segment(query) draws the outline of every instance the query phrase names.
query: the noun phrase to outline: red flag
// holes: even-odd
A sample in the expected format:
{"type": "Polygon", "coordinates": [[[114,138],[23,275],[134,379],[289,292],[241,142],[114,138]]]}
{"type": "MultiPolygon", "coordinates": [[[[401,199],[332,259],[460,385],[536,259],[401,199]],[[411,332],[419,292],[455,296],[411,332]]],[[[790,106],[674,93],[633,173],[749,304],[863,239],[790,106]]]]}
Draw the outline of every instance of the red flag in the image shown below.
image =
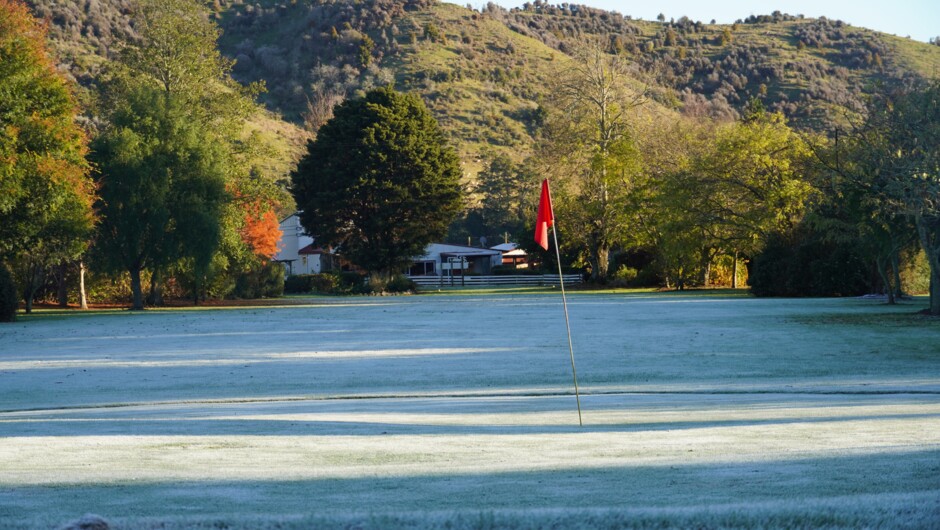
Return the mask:
{"type": "Polygon", "coordinates": [[[543,180],[540,200],[539,204],[534,238],[536,242],[547,251],[549,246],[548,237],[548,228],[553,226],[554,222],[553,208],[547,179],[543,180]]]}

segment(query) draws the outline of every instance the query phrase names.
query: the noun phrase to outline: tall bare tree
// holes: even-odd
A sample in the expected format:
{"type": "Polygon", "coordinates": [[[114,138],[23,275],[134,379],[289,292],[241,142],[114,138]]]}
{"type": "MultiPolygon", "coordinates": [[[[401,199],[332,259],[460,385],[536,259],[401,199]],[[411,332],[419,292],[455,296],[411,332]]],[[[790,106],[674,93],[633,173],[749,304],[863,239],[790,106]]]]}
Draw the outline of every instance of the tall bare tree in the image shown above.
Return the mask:
{"type": "Polygon", "coordinates": [[[559,72],[548,102],[549,109],[544,139],[540,146],[539,157],[546,173],[556,178],[560,209],[567,213],[568,235],[583,246],[595,280],[604,280],[607,275],[610,250],[623,238],[634,219],[629,213],[631,194],[641,176],[640,156],[630,124],[635,111],[645,100],[647,90],[630,86],[628,80],[637,76],[623,56],[607,54],[601,46],[594,45],[576,52],[574,64],[559,72]]]}

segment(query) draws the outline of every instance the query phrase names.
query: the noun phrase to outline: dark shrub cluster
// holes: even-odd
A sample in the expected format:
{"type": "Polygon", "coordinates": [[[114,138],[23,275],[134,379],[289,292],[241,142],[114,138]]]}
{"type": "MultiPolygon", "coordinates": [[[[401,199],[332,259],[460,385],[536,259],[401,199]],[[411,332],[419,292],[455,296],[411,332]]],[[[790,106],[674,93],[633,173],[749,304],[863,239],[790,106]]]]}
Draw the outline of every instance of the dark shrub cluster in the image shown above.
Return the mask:
{"type": "Polygon", "coordinates": [[[387,284],[385,290],[390,293],[404,293],[415,292],[417,289],[415,282],[405,276],[399,275],[391,279],[387,284]]]}
{"type": "MultiPolygon", "coordinates": [[[[124,40],[135,39],[137,35],[131,24],[131,14],[134,4],[133,0],[83,0],[67,1],[45,0],[31,0],[27,2],[36,17],[49,22],[49,38],[54,41],[70,41],[75,43],[86,52],[113,59],[118,50],[117,42],[124,40]]],[[[74,48],[68,46],[69,52],[60,58],[64,66],[74,78],[83,84],[89,84],[96,73],[97,66],[83,61],[74,48]]]]}
{"type": "Polygon", "coordinates": [[[287,277],[284,283],[284,292],[291,294],[367,294],[372,291],[365,282],[364,277],[359,273],[342,271],[317,274],[295,275],[287,277]]]}
{"type": "Polygon", "coordinates": [[[585,34],[595,36],[619,36],[623,47],[632,51],[636,49],[638,43],[634,37],[640,33],[640,29],[627,18],[618,13],[601,10],[582,5],[564,3],[557,5],[536,1],[511,10],[507,10],[491,2],[482,10],[488,16],[503,23],[513,31],[541,41],[548,46],[565,53],[570,53],[571,39],[585,34]]]}
{"type": "Polygon", "coordinates": [[[237,277],[232,296],[236,298],[250,299],[279,297],[284,294],[285,280],[284,268],[281,264],[273,262],[265,262],[237,277]]]}
{"type": "Polygon", "coordinates": [[[289,294],[330,293],[334,292],[338,281],[337,277],[331,274],[300,274],[288,276],[285,281],[284,292],[289,294]]]}
{"type": "Polygon", "coordinates": [[[753,258],[749,279],[752,291],[757,296],[780,296],[797,297],[820,296],[858,296],[871,291],[869,269],[864,259],[851,245],[824,240],[820,235],[801,228],[793,234],[772,236],[763,251],[753,258]]]}
{"type": "Polygon", "coordinates": [[[803,18],[802,16],[795,16],[787,14],[777,10],[768,15],[751,15],[744,19],[742,23],[749,24],[761,24],[776,23],[799,20],[803,18]]]}
{"type": "Polygon", "coordinates": [[[510,266],[503,265],[500,265],[492,267],[491,272],[492,275],[541,275],[545,273],[543,270],[536,268],[521,268],[521,269],[510,266]]]}
{"type": "Polygon", "coordinates": [[[18,302],[17,289],[10,272],[4,264],[0,261],[0,322],[14,322],[18,302]]]}
{"type": "Polygon", "coordinates": [[[393,74],[379,66],[385,56],[395,56],[408,40],[410,31],[422,35],[424,31],[408,14],[434,5],[435,0],[368,0],[341,2],[326,0],[287,3],[267,0],[259,2],[223,1],[228,6],[219,22],[224,31],[220,46],[225,54],[236,59],[234,75],[241,82],[266,81],[268,92],[262,97],[269,106],[280,111],[293,121],[299,121],[309,101],[327,100],[330,108],[345,96],[353,96],[359,91],[391,83],[393,74]],[[265,37],[275,32],[280,38],[275,42],[265,37]]]}

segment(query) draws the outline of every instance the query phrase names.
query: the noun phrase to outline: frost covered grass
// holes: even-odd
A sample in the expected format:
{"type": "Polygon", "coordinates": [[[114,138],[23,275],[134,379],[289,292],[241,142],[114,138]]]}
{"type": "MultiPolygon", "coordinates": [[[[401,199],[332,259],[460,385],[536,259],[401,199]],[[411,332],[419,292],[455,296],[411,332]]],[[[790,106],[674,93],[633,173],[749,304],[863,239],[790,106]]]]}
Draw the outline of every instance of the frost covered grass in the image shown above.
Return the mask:
{"type": "Polygon", "coordinates": [[[405,528],[875,527],[924,528],[940,523],[940,321],[915,315],[923,299],[892,308],[870,300],[766,300],[711,294],[572,294],[570,306],[585,425],[578,428],[560,299],[529,293],[310,300],[308,304],[280,307],[83,314],[46,313],[0,328],[0,528],[53,528],[89,512],[104,516],[114,528],[405,528]]]}

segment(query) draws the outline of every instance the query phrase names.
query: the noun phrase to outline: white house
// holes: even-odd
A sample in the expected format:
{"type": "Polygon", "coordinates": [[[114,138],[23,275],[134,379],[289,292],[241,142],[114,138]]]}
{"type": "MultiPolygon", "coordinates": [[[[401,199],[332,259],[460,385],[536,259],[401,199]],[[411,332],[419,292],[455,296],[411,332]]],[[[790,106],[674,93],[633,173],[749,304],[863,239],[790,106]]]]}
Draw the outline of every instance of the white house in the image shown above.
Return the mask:
{"type": "Polygon", "coordinates": [[[490,274],[492,267],[502,264],[502,252],[490,249],[439,243],[432,243],[427,246],[423,256],[416,257],[412,266],[409,271],[409,275],[416,276],[430,276],[472,274],[490,274]]]}
{"type": "MultiPolygon", "coordinates": [[[[499,250],[438,243],[432,243],[426,247],[424,255],[417,257],[409,271],[409,275],[422,276],[442,276],[469,274],[490,274],[493,267],[504,263],[503,253],[499,250]]],[[[283,234],[279,251],[273,260],[284,264],[286,275],[313,274],[343,269],[348,263],[343,262],[331,249],[324,249],[316,244],[315,238],[306,233],[297,214],[293,214],[281,221],[279,226],[283,234]]]]}
{"type": "Polygon", "coordinates": [[[502,254],[502,265],[508,266],[519,269],[528,267],[527,254],[523,249],[519,248],[517,243],[510,242],[490,247],[493,250],[499,250],[502,254]]]}
{"type": "Polygon", "coordinates": [[[324,249],[316,245],[315,238],[307,234],[301,225],[298,214],[293,214],[280,222],[280,228],[283,234],[279,251],[275,256],[274,261],[284,264],[286,275],[307,274],[314,274],[339,269],[339,260],[332,250],[324,249]]]}

